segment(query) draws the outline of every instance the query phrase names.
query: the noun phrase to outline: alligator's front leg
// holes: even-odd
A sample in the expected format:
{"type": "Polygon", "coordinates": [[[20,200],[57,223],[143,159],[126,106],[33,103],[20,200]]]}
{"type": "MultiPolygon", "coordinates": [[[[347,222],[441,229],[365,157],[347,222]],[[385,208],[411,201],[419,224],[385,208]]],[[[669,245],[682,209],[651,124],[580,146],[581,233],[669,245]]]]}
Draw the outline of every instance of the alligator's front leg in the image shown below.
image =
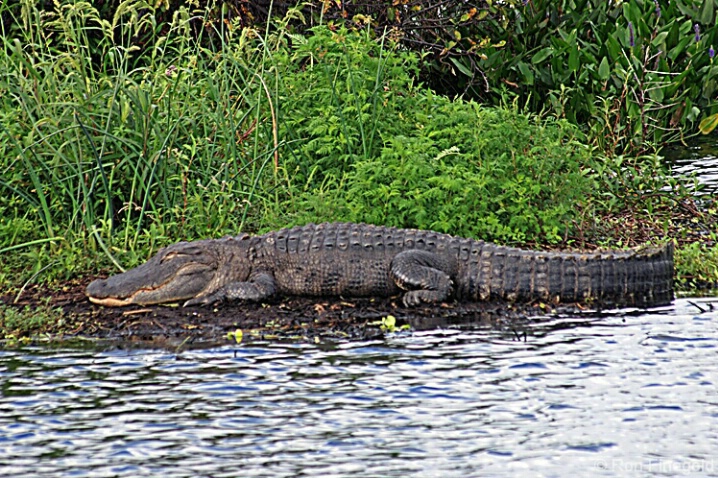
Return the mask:
{"type": "Polygon", "coordinates": [[[269,272],[259,272],[251,274],[247,281],[239,282],[231,282],[206,295],[201,295],[185,302],[184,306],[213,304],[213,303],[225,300],[243,300],[258,301],[271,296],[276,292],[276,285],[274,277],[269,272]]]}
{"type": "Polygon", "coordinates": [[[407,291],[403,298],[404,306],[415,306],[423,302],[429,303],[443,301],[453,293],[453,283],[449,274],[453,267],[438,255],[424,250],[406,250],[396,255],[392,260],[390,272],[392,278],[400,288],[407,291]]]}

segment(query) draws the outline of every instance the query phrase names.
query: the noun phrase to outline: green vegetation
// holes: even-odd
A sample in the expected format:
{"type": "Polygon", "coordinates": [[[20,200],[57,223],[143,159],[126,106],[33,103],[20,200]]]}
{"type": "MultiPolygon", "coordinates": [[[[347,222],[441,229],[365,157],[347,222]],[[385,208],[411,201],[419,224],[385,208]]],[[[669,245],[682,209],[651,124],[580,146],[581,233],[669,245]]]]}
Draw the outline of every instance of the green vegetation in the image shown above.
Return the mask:
{"type": "MultiPolygon", "coordinates": [[[[474,47],[483,59],[477,63],[488,78],[489,96],[517,95],[534,110],[542,110],[585,126],[588,137],[605,151],[625,150],[634,152],[653,148],[662,142],[674,140],[695,129],[701,116],[718,112],[718,104],[714,99],[718,83],[718,66],[713,64],[713,53],[717,47],[716,1],[690,0],[656,1],[650,0],[610,1],[600,0],[533,0],[517,7],[506,23],[496,19],[483,23],[473,31],[465,33],[469,38],[484,37],[492,30],[491,45],[474,47]]],[[[465,72],[470,57],[461,58],[465,72]]]]}
{"type": "Polygon", "coordinates": [[[680,287],[685,290],[690,291],[697,288],[704,289],[708,287],[716,288],[718,273],[718,243],[715,243],[715,235],[714,237],[714,245],[711,247],[699,242],[688,243],[682,248],[678,250],[676,261],[681,265],[680,274],[678,278],[680,287]]]}
{"type": "MultiPolygon", "coordinates": [[[[599,47],[573,33],[552,37],[557,44],[550,54],[529,44],[529,30],[538,42],[541,25],[524,16],[511,25],[525,32],[516,39],[525,42],[525,52],[509,61],[503,56],[521,46],[481,48],[496,75],[511,71],[523,74],[522,88],[535,88],[540,97],[518,96],[493,88],[507,103],[498,109],[435,94],[420,83],[421,56],[401,47],[394,35],[377,36],[371,27],[318,26],[300,35],[287,25],[303,15],[299,7],[262,29],[242,28],[238,23],[208,22],[205,28],[192,28],[195,13],[179,5],[170,24],[157,24],[154,10],[145,3],[129,1],[108,21],[88,2],[64,2],[53,11],[41,13],[33,1],[21,0],[19,9],[0,6],[0,13],[22,27],[2,32],[0,88],[0,287],[18,287],[26,282],[64,280],[118,264],[133,267],[166,243],[324,220],[348,220],[433,229],[505,243],[547,246],[630,245],[674,230],[671,205],[689,197],[655,156],[604,156],[599,148],[586,146],[600,137],[617,147],[628,145],[639,132],[640,141],[658,141],[655,131],[668,124],[667,113],[684,126],[699,115],[687,100],[712,77],[712,65],[703,49],[713,37],[706,30],[700,47],[688,42],[648,71],[644,60],[685,31],[684,20],[669,23],[669,7],[651,23],[647,1],[622,10],[636,28],[636,46],[613,45],[608,28],[622,28],[617,16],[584,19],[573,7],[557,22],[611,20],[594,28],[599,47]],[[649,234],[635,237],[603,217],[624,215],[648,223],[649,234]],[[519,106],[540,101],[550,108],[538,116],[519,106]],[[547,82],[546,73],[559,74],[554,64],[570,66],[563,80],[547,82]],[[640,73],[642,91],[629,81],[640,73]],[[645,92],[652,101],[633,105],[645,92]],[[608,75],[599,58],[610,58],[608,75]],[[677,77],[669,72],[679,67],[686,71],[677,77]],[[679,102],[687,113],[675,117],[679,102]]],[[[718,280],[714,258],[698,245],[679,255],[679,270],[708,282],[718,280]]],[[[549,8],[541,2],[530,2],[531,12],[549,8]]],[[[609,8],[596,5],[597,15],[609,8]]]]}
{"type": "Polygon", "coordinates": [[[703,117],[702,131],[707,132],[718,126],[718,103],[715,99],[718,82],[718,68],[714,63],[717,36],[716,17],[718,2],[713,0],[507,0],[500,2],[445,2],[434,0],[361,2],[348,0],[334,8],[333,2],[326,2],[320,16],[310,14],[321,10],[305,8],[309,21],[361,22],[369,24],[378,35],[388,31],[405,48],[420,53],[422,77],[439,92],[475,99],[496,106],[516,100],[532,111],[567,119],[583,129],[589,143],[610,154],[655,151],[657,146],[693,133],[703,117]]]}
{"type": "Polygon", "coordinates": [[[559,243],[568,223],[577,216],[577,207],[593,208],[585,201],[596,183],[585,173],[596,167],[591,150],[580,142],[580,132],[565,121],[544,120],[510,109],[486,109],[473,102],[453,101],[412,84],[410,73],[415,70],[415,56],[385,49],[366,35],[318,28],[307,42],[299,45],[290,57],[275,55],[275,65],[281,72],[285,89],[279,96],[279,105],[292,105],[280,110],[279,136],[289,138],[277,183],[282,194],[275,195],[281,208],[268,208],[267,215],[282,214],[272,221],[279,225],[290,219],[295,223],[339,219],[422,228],[519,244],[540,235],[545,243],[559,243]],[[305,68],[310,61],[317,63],[313,69],[305,68]]]}
{"type": "Polygon", "coordinates": [[[52,308],[47,305],[40,305],[36,307],[25,306],[24,308],[20,309],[0,304],[0,342],[4,342],[8,344],[23,343],[27,343],[30,339],[30,334],[35,335],[39,333],[49,333],[53,334],[59,332],[64,326],[64,318],[61,310],[52,308]]]}
{"type": "Polygon", "coordinates": [[[380,330],[386,333],[398,333],[404,331],[410,330],[411,326],[408,324],[404,324],[400,326],[396,326],[397,320],[393,315],[388,315],[383,317],[380,321],[371,322],[367,325],[379,326],[380,330]]]}

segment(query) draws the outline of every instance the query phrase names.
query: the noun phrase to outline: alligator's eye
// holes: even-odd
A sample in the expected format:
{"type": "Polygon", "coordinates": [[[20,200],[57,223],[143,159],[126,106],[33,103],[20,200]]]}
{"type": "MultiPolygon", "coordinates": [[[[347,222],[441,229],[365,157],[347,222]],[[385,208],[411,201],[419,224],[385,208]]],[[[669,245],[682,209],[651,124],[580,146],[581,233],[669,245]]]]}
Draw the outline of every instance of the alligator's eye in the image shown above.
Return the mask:
{"type": "Polygon", "coordinates": [[[186,248],[179,250],[173,250],[168,252],[161,258],[160,263],[162,263],[178,258],[189,257],[196,256],[202,253],[195,248],[186,248]]]}
{"type": "Polygon", "coordinates": [[[164,262],[172,260],[183,255],[186,255],[181,252],[177,251],[170,251],[161,258],[160,263],[164,263],[164,262]]]}

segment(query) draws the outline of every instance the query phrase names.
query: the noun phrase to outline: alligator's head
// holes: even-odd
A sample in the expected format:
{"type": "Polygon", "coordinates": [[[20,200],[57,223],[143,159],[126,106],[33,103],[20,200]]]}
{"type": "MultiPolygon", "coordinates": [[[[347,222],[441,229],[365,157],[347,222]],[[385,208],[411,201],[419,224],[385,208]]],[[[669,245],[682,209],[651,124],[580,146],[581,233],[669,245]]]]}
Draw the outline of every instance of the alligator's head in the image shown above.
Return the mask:
{"type": "Polygon", "coordinates": [[[144,305],[183,301],[213,292],[223,285],[233,280],[241,280],[246,273],[232,266],[232,255],[241,251],[235,247],[228,247],[235,239],[228,238],[220,240],[209,240],[177,243],[161,250],[147,262],[126,272],[104,279],[95,280],[88,285],[86,294],[91,302],[107,306],[144,305]]]}

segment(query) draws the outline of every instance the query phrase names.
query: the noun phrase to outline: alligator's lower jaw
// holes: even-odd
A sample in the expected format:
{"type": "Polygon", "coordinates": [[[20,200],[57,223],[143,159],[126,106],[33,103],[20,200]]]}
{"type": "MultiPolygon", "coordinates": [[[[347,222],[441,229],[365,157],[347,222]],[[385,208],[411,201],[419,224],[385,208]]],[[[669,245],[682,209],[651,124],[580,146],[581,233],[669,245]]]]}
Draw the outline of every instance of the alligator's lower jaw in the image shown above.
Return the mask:
{"type": "Polygon", "coordinates": [[[119,307],[133,304],[132,303],[131,298],[122,299],[112,298],[99,298],[90,296],[89,299],[92,303],[112,307],[119,307]]]}

